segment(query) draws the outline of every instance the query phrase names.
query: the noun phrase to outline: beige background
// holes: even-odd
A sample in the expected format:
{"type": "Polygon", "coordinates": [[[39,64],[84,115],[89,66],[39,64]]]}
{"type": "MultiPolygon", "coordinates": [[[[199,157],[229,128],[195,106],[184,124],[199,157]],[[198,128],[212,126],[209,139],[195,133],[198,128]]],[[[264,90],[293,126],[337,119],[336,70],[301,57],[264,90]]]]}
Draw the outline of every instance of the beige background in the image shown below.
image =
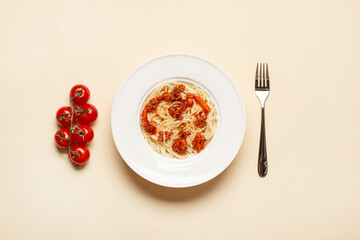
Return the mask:
{"type": "Polygon", "coordinates": [[[360,239],[360,156],[359,72],[360,60],[360,1],[348,1],[188,1],[34,1],[0,0],[0,152],[0,239],[277,239],[360,239]],[[190,189],[170,189],[157,186],[142,179],[128,168],[117,151],[112,139],[110,121],[112,102],[117,90],[128,73],[142,62],[157,55],[178,51],[192,53],[208,58],[223,67],[234,80],[244,98],[247,114],[247,126],[244,142],[235,160],[223,174],[208,183],[190,189]],[[100,115],[94,127],[95,139],[90,146],[91,158],[87,166],[77,171],[56,148],[52,137],[57,128],[54,115],[57,109],[67,103],[68,90],[76,83],[85,83],[91,90],[91,102],[98,107],[100,115]],[[269,62],[272,90],[268,100],[266,121],[270,172],[266,179],[259,179],[256,170],[260,122],[260,107],[254,92],[254,78],[255,64],[260,61],[269,62]]]}

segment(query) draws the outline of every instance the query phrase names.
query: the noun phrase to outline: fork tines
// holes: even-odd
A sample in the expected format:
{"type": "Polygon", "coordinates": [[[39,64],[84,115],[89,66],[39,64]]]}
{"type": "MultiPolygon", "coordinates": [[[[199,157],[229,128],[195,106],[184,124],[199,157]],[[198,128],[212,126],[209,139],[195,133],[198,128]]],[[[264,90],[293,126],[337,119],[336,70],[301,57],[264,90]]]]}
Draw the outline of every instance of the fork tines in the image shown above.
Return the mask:
{"type": "Polygon", "coordinates": [[[269,80],[268,63],[258,63],[256,68],[255,85],[255,89],[258,90],[269,90],[270,86],[269,80]],[[260,68],[260,70],[258,69],[260,68]],[[259,66],[260,64],[260,67],[259,66]]]}

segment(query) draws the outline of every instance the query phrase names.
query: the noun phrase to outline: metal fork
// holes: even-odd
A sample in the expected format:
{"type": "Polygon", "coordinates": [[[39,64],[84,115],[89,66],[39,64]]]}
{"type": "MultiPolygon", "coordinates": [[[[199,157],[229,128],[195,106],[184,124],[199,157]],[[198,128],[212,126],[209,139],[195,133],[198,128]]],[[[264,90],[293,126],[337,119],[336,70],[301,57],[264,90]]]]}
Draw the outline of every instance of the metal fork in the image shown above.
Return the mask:
{"type": "Polygon", "coordinates": [[[259,100],[261,104],[262,109],[261,118],[261,125],[260,142],[259,146],[258,167],[258,173],[260,177],[264,177],[267,175],[268,169],[267,152],[266,147],[265,124],[265,102],[269,94],[270,90],[269,75],[268,68],[268,64],[262,63],[258,63],[256,68],[255,83],[255,93],[259,100]]]}

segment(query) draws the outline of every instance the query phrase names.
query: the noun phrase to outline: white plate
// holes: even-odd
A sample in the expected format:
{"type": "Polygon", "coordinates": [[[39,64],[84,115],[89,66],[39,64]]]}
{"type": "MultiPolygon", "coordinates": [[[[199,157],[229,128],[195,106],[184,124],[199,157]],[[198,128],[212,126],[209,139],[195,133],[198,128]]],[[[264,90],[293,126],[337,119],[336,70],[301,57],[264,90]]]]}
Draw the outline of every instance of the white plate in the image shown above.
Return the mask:
{"type": "Polygon", "coordinates": [[[154,183],[169,187],[191,187],[205,182],[215,177],[228,167],[236,155],[242,143],[245,131],[245,108],[240,94],[231,78],[218,66],[205,58],[183,53],[173,53],[156,57],[145,62],[135,69],[126,79],[118,91],[113,104],[111,121],[113,137],[118,150],[124,160],[137,174],[154,183]],[[146,142],[142,135],[140,121],[140,112],[143,102],[148,94],[162,81],[175,78],[180,80],[193,82],[203,88],[215,102],[219,116],[217,130],[213,138],[203,151],[196,155],[183,160],[166,158],[154,151],[146,142]]]}

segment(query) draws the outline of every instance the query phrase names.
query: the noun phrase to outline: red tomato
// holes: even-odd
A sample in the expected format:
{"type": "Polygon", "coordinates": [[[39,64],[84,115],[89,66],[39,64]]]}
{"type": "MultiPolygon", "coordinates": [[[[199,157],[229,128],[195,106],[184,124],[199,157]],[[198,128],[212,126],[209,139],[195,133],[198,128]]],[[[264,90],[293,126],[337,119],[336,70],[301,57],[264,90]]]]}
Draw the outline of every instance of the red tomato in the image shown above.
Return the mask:
{"type": "Polygon", "coordinates": [[[89,88],[82,84],[78,84],[78,85],[73,86],[70,91],[70,98],[73,99],[73,103],[80,106],[86,104],[89,99],[90,95],[90,91],[89,88]]]}
{"type": "Polygon", "coordinates": [[[76,144],[81,145],[85,145],[89,143],[94,137],[94,132],[90,126],[88,125],[80,125],[76,127],[75,127],[73,131],[73,136],[76,143],[76,144]]]}
{"type": "Polygon", "coordinates": [[[69,128],[71,124],[71,107],[67,106],[63,106],[57,110],[56,115],[57,122],[61,127],[65,128],[69,128]]]}
{"type": "Polygon", "coordinates": [[[71,148],[69,152],[70,158],[70,159],[72,162],[78,165],[82,165],[86,163],[88,160],[90,156],[90,152],[85,146],[75,145],[72,147],[71,148]]]}
{"type": "MultiPolygon", "coordinates": [[[[68,148],[70,135],[70,130],[66,128],[62,128],[56,132],[54,138],[55,136],[55,141],[57,146],[60,148],[64,149],[68,148]]],[[[71,141],[70,145],[73,145],[73,138],[71,138],[70,143],[71,141]]]]}
{"type": "Polygon", "coordinates": [[[94,122],[97,118],[98,114],[98,112],[95,106],[91,104],[86,104],[82,106],[78,108],[78,109],[76,112],[76,116],[78,121],[83,124],[87,124],[89,125],[94,122]]]}

